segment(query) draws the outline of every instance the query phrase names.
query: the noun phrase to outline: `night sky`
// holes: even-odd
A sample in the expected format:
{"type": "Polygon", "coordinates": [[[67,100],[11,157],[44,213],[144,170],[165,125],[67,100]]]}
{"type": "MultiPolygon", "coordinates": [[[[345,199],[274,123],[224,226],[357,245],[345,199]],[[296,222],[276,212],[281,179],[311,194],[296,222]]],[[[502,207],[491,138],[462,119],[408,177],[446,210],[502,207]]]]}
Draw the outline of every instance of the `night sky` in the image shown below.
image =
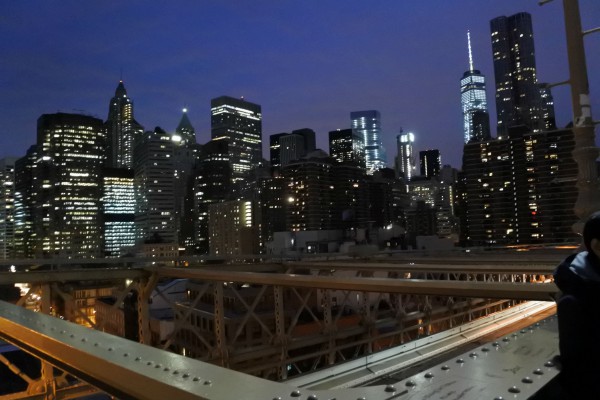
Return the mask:
{"type": "MultiPolygon", "coordinates": [[[[0,13],[0,157],[24,155],[27,148],[36,142],[36,119],[42,114],[60,111],[90,114],[106,120],[109,102],[121,77],[135,106],[135,117],[147,130],[158,126],[173,132],[185,106],[201,144],[210,139],[210,99],[223,95],[242,97],[263,106],[263,142],[272,134],[307,127],[317,131],[317,145],[328,152],[327,132],[350,127],[350,111],[374,109],[381,111],[384,141],[390,166],[396,153],[395,138],[401,128],[416,133],[416,150],[440,149],[443,163],[460,168],[463,142],[459,81],[468,66],[466,31],[471,30],[475,67],[487,75],[488,103],[495,136],[495,103],[489,21],[494,17],[526,11],[532,14],[539,82],[559,82],[568,78],[561,0],[539,7],[536,0],[457,0],[381,1],[347,0],[273,1],[4,1],[0,13]]],[[[586,37],[593,116],[600,120],[600,33],[586,37]]],[[[553,88],[559,127],[572,120],[568,86],[553,88]]],[[[600,0],[580,0],[584,30],[600,26],[600,0]]]]}

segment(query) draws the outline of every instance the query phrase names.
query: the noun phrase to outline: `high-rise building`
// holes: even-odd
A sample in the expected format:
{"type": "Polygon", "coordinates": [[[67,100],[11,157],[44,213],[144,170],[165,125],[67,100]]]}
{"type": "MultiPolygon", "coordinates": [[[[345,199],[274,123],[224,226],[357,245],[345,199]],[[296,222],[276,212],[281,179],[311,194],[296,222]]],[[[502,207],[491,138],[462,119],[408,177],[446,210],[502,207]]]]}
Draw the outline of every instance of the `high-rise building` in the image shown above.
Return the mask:
{"type": "Polygon", "coordinates": [[[538,87],[540,92],[541,102],[541,108],[542,130],[556,130],[555,112],[554,107],[554,102],[550,87],[547,83],[538,83],[538,87]]]}
{"type": "Polygon", "coordinates": [[[435,149],[430,149],[432,150],[419,151],[420,165],[420,175],[429,179],[434,176],[436,176],[440,173],[441,165],[441,158],[439,150],[435,149]]]}
{"type": "Polygon", "coordinates": [[[36,208],[34,179],[37,159],[37,146],[33,145],[28,150],[25,156],[18,159],[15,164],[15,223],[14,240],[15,258],[32,258],[34,255],[34,245],[33,241],[34,231],[33,220],[36,208]]]}
{"type": "Polygon", "coordinates": [[[33,220],[35,248],[35,256],[41,258],[63,257],[68,258],[94,258],[102,255],[102,238],[101,207],[102,185],[101,169],[104,159],[105,128],[103,121],[92,117],[74,114],[43,114],[38,120],[37,129],[37,160],[34,177],[35,205],[35,214],[33,220]]]}
{"type": "Polygon", "coordinates": [[[489,139],[489,116],[487,120],[488,126],[485,128],[485,119],[480,116],[477,122],[474,118],[475,113],[482,114],[487,114],[488,111],[487,106],[485,77],[479,70],[474,69],[470,38],[470,34],[468,31],[469,70],[464,73],[460,83],[461,89],[461,100],[463,116],[463,122],[464,144],[474,140],[480,141],[489,139]]]}
{"type": "Polygon", "coordinates": [[[181,142],[185,144],[191,145],[196,143],[195,129],[191,123],[187,114],[187,110],[185,107],[183,110],[182,116],[178,125],[176,129],[176,134],[181,138],[181,142]]]}
{"type": "Polygon", "coordinates": [[[107,139],[106,158],[106,166],[113,168],[133,168],[133,150],[135,137],[143,133],[143,128],[134,118],[133,111],[133,103],[127,94],[123,81],[120,81],[115,92],[115,96],[111,100],[109,106],[108,118],[106,122],[107,139]]]}
{"type": "Polygon", "coordinates": [[[508,17],[502,16],[490,21],[496,92],[497,127],[498,137],[504,138],[509,132],[509,128],[519,125],[523,125],[533,132],[543,129],[543,121],[541,117],[540,90],[537,84],[535,54],[531,14],[522,12],[508,17]]]}
{"type": "Polygon", "coordinates": [[[410,180],[414,174],[415,164],[414,151],[413,146],[415,138],[414,134],[409,132],[409,133],[397,135],[397,147],[398,151],[396,161],[396,172],[398,176],[403,176],[406,181],[410,181],[410,180]]]}
{"type": "Polygon", "coordinates": [[[288,181],[284,198],[286,205],[286,230],[295,231],[329,230],[333,228],[333,220],[332,215],[334,211],[334,184],[331,172],[332,166],[332,161],[325,152],[318,150],[299,160],[291,163],[282,169],[282,174],[288,181]]]}
{"type": "Polygon", "coordinates": [[[210,204],[209,209],[210,254],[217,256],[229,256],[253,254],[258,254],[259,252],[257,228],[253,216],[253,207],[251,201],[243,200],[234,200],[225,202],[210,204]]]}
{"type": "Polygon", "coordinates": [[[270,136],[270,162],[272,167],[281,167],[281,153],[280,148],[281,150],[280,142],[281,138],[289,134],[282,131],[282,133],[274,134],[270,136]]]}
{"type": "Polygon", "coordinates": [[[571,227],[577,220],[573,210],[577,195],[577,166],[573,158],[574,140],[573,132],[568,129],[532,133],[523,125],[518,133],[514,127],[508,138],[470,143],[464,146],[462,174],[464,179],[461,197],[463,213],[460,239],[476,245],[493,245],[570,242],[576,239],[571,227]]]}
{"type": "Polygon", "coordinates": [[[231,166],[229,160],[228,145],[227,140],[212,140],[202,146],[194,173],[194,203],[195,225],[195,252],[201,254],[208,254],[210,248],[209,241],[209,206],[212,204],[222,202],[228,199],[231,185],[231,166]]]}
{"type": "Polygon", "coordinates": [[[366,169],[365,150],[363,138],[358,135],[355,130],[352,129],[334,130],[329,132],[329,149],[330,155],[336,162],[355,165],[363,169],[366,169]]]}
{"type": "Polygon", "coordinates": [[[373,110],[351,112],[351,127],[357,135],[363,138],[365,152],[365,156],[367,172],[371,174],[376,170],[386,167],[387,162],[386,157],[385,150],[382,143],[382,137],[380,117],[379,111],[373,110]]]}
{"type": "Polygon", "coordinates": [[[102,200],[104,231],[104,253],[105,257],[120,257],[126,254],[127,249],[133,248],[136,243],[135,216],[135,208],[134,171],[131,169],[123,169],[105,168],[103,171],[103,195],[102,200]]]}
{"type": "Polygon", "coordinates": [[[14,257],[15,209],[15,196],[16,192],[15,185],[16,178],[15,173],[15,166],[16,158],[10,157],[0,159],[0,259],[8,259],[14,257]]]}
{"type": "Polygon", "coordinates": [[[228,153],[231,166],[232,190],[236,190],[243,180],[246,173],[258,166],[262,159],[262,123],[261,106],[247,101],[226,96],[211,99],[211,136],[213,140],[220,140],[227,139],[229,148],[228,153]]]}
{"type": "Polygon", "coordinates": [[[154,131],[148,131],[135,140],[134,171],[134,178],[136,206],[135,218],[138,242],[178,244],[178,227],[176,215],[176,199],[174,195],[176,185],[180,184],[175,173],[176,169],[174,155],[177,144],[173,139],[173,135],[167,133],[158,126],[154,131]]]}

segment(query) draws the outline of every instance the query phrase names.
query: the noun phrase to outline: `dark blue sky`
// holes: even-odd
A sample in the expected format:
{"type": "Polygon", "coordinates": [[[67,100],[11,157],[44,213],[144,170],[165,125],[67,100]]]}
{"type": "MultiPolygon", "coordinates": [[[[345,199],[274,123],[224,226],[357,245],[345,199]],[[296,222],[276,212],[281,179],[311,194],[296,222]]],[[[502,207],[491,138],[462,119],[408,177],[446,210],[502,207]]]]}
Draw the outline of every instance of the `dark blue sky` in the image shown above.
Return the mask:
{"type": "MultiPolygon", "coordinates": [[[[430,0],[408,1],[320,0],[298,1],[18,1],[3,2],[0,18],[0,90],[0,156],[22,156],[35,139],[37,117],[46,112],[82,112],[106,119],[109,103],[121,75],[135,106],[135,118],[149,130],[158,125],[171,132],[177,125],[182,107],[187,107],[201,144],[210,138],[210,99],[221,95],[242,96],[263,106],[263,140],[272,134],[309,126],[317,132],[318,145],[326,150],[327,131],[350,126],[350,111],[373,109],[380,110],[389,165],[396,154],[395,138],[401,127],[417,136],[416,149],[439,148],[444,162],[460,168],[462,153],[462,139],[459,79],[468,67],[466,31],[471,29],[475,66],[487,76],[489,112],[495,121],[489,19],[524,11],[532,13],[539,81],[558,82],[568,78],[561,0],[539,7],[536,0],[430,0]]],[[[600,120],[600,33],[586,38],[593,114],[600,120]]],[[[571,110],[568,87],[554,88],[558,125],[570,122],[571,110]]],[[[600,0],[580,0],[584,30],[600,25],[600,0]]]]}

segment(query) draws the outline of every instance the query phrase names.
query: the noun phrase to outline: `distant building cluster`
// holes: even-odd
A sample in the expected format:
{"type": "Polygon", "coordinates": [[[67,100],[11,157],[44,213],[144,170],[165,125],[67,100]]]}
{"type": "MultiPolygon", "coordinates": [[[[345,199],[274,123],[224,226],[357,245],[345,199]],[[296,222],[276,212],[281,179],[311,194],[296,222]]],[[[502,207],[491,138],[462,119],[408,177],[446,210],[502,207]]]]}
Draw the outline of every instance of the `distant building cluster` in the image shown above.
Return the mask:
{"type": "Polygon", "coordinates": [[[430,235],[454,244],[497,245],[562,242],[572,240],[577,169],[571,153],[575,142],[570,129],[556,129],[553,100],[548,86],[537,81],[531,17],[526,13],[497,18],[490,22],[496,91],[497,137],[492,139],[484,75],[474,68],[470,39],[468,35],[469,67],[460,80],[464,146],[462,172],[442,164],[439,149],[414,152],[416,133],[399,130],[394,168],[389,168],[382,140],[381,114],[375,110],[351,111],[348,128],[329,131],[327,152],[317,147],[317,132],[304,128],[269,135],[269,159],[263,159],[262,107],[242,98],[223,96],[211,99],[211,140],[200,144],[185,109],[174,133],[158,127],[147,131],[134,117],[134,106],[121,80],[118,84],[105,121],[85,115],[60,113],[39,116],[36,142],[23,157],[0,159],[0,258],[92,258],[143,255],[166,246],[180,254],[208,254],[219,256],[266,253],[276,254],[332,252],[363,244],[392,248],[422,248],[417,238],[430,235]]]}

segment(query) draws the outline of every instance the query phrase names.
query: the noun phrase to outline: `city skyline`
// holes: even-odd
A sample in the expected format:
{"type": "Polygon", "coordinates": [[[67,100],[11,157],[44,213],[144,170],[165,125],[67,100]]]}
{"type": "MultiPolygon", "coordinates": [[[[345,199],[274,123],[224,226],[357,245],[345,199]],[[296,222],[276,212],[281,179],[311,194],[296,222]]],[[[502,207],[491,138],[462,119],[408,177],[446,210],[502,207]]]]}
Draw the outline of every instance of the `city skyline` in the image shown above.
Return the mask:
{"type": "MultiPolygon", "coordinates": [[[[486,77],[493,76],[489,22],[494,18],[527,11],[532,14],[538,74],[541,82],[559,82],[568,78],[562,7],[558,1],[539,8],[536,1],[513,0],[484,4],[474,1],[448,2],[428,1],[417,4],[375,4],[366,9],[361,2],[345,2],[343,8],[333,3],[282,5],[274,2],[213,4],[185,3],[174,8],[137,2],[125,4],[89,5],[74,2],[58,7],[40,2],[34,9],[30,4],[9,4],[0,23],[0,32],[10,39],[0,44],[5,61],[0,68],[0,78],[5,91],[0,108],[0,158],[8,156],[22,157],[35,140],[35,124],[40,115],[57,111],[86,113],[107,120],[109,101],[121,77],[136,109],[136,119],[148,131],[159,125],[168,132],[174,132],[185,106],[201,144],[210,140],[210,99],[224,95],[245,98],[263,108],[263,157],[268,158],[268,135],[308,127],[317,133],[317,146],[327,151],[327,132],[350,127],[350,111],[372,109],[380,111],[384,146],[388,151],[388,166],[393,163],[395,139],[401,128],[416,134],[415,150],[440,149],[442,163],[460,168],[463,143],[459,80],[468,65],[464,36],[470,29],[477,66],[486,77]]],[[[591,35],[586,41],[593,114],[600,112],[599,74],[600,58],[598,35],[591,35]]],[[[564,126],[571,118],[568,86],[553,88],[558,126],[564,126]]],[[[584,30],[595,27],[600,19],[600,4],[583,0],[581,6],[584,30]]],[[[487,88],[491,125],[495,127],[494,85],[489,83],[487,88]]]]}

